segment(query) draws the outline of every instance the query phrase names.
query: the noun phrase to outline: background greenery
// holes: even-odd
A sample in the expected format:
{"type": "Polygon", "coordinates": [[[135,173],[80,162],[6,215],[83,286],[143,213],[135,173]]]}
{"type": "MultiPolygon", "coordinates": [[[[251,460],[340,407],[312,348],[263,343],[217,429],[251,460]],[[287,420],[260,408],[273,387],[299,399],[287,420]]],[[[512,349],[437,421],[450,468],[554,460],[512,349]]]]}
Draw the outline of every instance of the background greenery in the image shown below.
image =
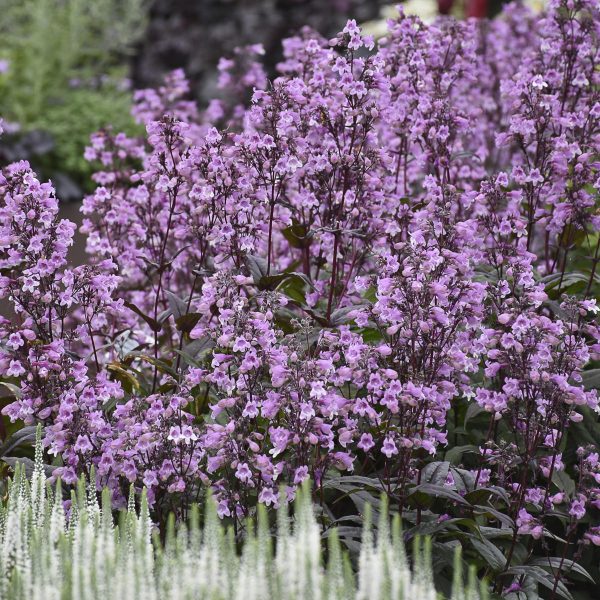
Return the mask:
{"type": "Polygon", "coordinates": [[[0,0],[0,108],[9,135],[3,138],[0,155],[5,160],[28,159],[43,177],[51,177],[63,198],[78,199],[89,184],[90,168],[82,156],[91,133],[110,124],[116,131],[135,132],[136,127],[130,115],[131,95],[128,79],[128,62],[146,25],[147,0],[0,0]]]}

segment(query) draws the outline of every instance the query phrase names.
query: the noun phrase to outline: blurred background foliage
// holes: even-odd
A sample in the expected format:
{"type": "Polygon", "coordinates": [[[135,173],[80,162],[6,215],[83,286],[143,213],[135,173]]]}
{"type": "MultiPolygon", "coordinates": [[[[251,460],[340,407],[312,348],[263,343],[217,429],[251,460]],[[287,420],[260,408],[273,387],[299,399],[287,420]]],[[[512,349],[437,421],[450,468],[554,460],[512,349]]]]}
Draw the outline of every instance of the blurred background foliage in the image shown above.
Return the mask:
{"type": "Polygon", "coordinates": [[[129,114],[131,102],[128,62],[146,28],[147,18],[147,0],[0,0],[0,113],[6,122],[7,136],[2,139],[0,158],[4,161],[28,158],[43,177],[51,177],[63,199],[79,199],[85,189],[90,171],[82,155],[91,133],[110,124],[116,129],[133,133],[135,126],[129,114]]]}
{"type": "MultiPolygon", "coordinates": [[[[281,58],[281,40],[308,25],[329,38],[339,31],[350,17],[366,25],[366,31],[377,36],[388,18],[395,15],[394,3],[384,0],[0,0],[0,113],[5,121],[5,134],[0,141],[0,162],[28,159],[42,178],[51,178],[62,201],[78,201],[90,188],[90,168],[82,153],[91,133],[105,127],[132,134],[137,130],[130,113],[132,89],[157,86],[171,69],[183,68],[191,81],[193,94],[202,105],[218,95],[216,66],[221,56],[230,56],[236,47],[259,43],[265,47],[267,68],[273,73],[275,65],[281,58]]],[[[461,16],[483,16],[497,12],[502,0],[407,0],[405,11],[429,20],[439,13],[461,16]]],[[[527,0],[540,3],[544,0],[527,0]]]]}

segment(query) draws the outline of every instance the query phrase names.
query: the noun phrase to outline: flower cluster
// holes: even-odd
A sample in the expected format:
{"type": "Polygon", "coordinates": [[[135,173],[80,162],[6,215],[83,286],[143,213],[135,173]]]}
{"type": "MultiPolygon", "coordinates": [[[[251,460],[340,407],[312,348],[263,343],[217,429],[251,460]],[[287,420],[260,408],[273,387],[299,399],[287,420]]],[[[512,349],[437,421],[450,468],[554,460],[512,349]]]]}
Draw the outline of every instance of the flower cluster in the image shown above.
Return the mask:
{"type": "Polygon", "coordinates": [[[146,140],[103,132],[94,135],[85,156],[98,165],[96,190],[82,205],[91,266],[68,269],[65,256],[74,226],[56,219],[57,206],[49,185],[38,183],[26,164],[9,165],[0,179],[0,291],[12,301],[17,319],[1,323],[0,374],[20,382],[21,395],[4,412],[12,418],[46,423],[46,444],[64,460],[57,472],[67,483],[94,464],[98,486],[108,485],[121,501],[128,484],[145,488],[156,512],[193,502],[205,485],[212,485],[220,515],[241,522],[258,502],[277,506],[281,486],[289,499],[308,477],[321,492],[334,472],[354,472],[375,478],[402,511],[415,506],[414,491],[433,484],[457,501],[479,487],[500,496],[513,537],[506,554],[507,569],[519,538],[531,545],[545,535],[548,516],[563,511],[569,538],[599,545],[598,527],[588,516],[598,510],[599,456],[588,449],[564,456],[569,431],[599,408],[596,390],[583,384],[583,373],[600,355],[600,336],[595,299],[600,243],[597,197],[600,138],[600,13],[589,0],[555,0],[540,18],[513,4],[496,20],[483,24],[442,19],[429,26],[401,13],[377,48],[352,21],[329,42],[308,29],[284,42],[284,59],[274,80],[267,83],[254,46],[221,63],[221,84],[237,93],[233,106],[217,101],[203,111],[185,99],[188,87],[181,71],[171,75],[161,89],[138,92],[134,116],[147,127],[146,140]],[[430,483],[431,467],[466,432],[459,420],[478,419],[484,430],[470,445],[474,459],[456,460],[440,481],[430,483]],[[251,86],[251,102],[242,103],[251,86]]]}

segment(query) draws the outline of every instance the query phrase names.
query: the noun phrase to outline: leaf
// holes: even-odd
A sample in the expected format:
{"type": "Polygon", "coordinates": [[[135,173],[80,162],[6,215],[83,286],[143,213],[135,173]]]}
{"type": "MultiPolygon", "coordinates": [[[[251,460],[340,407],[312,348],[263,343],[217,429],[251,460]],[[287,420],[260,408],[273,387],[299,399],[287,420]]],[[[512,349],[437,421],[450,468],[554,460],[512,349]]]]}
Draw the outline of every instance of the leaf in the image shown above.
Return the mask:
{"type": "Polygon", "coordinates": [[[367,504],[371,507],[374,523],[378,517],[381,500],[376,496],[364,490],[348,494],[351,500],[359,511],[363,513],[367,504]]]}
{"type": "Polygon", "coordinates": [[[359,309],[361,305],[352,306],[340,308],[332,312],[330,319],[331,326],[338,326],[346,323],[351,320],[350,315],[353,312],[359,309]]]}
{"type": "Polygon", "coordinates": [[[0,448],[0,455],[5,456],[9,456],[12,451],[18,447],[24,445],[29,445],[33,446],[35,443],[37,426],[26,426],[16,432],[6,440],[0,448]]]}
{"type": "Polygon", "coordinates": [[[480,488],[472,490],[466,493],[464,497],[473,505],[482,503],[487,501],[492,494],[492,491],[488,488],[484,487],[480,487],[480,488]]]}
{"type": "Polygon", "coordinates": [[[554,540],[559,542],[563,544],[567,544],[568,542],[563,538],[555,534],[546,528],[544,528],[543,531],[543,536],[554,540]]]}
{"type": "Polygon", "coordinates": [[[318,323],[323,326],[329,326],[330,322],[326,319],[324,315],[321,314],[316,311],[309,308],[304,308],[304,311],[310,316],[318,323]]]}
{"type": "Polygon", "coordinates": [[[182,357],[187,364],[195,366],[200,366],[199,360],[201,359],[203,354],[211,349],[215,346],[215,342],[210,337],[202,337],[204,338],[197,339],[184,346],[182,350],[175,349],[175,352],[182,357]]]}
{"type": "Polygon", "coordinates": [[[296,289],[299,285],[302,290],[305,284],[312,285],[309,279],[305,274],[297,272],[286,272],[282,273],[262,276],[259,280],[257,286],[262,290],[272,290],[276,289],[280,286],[291,281],[296,284],[296,289]]]}
{"type": "Polygon", "coordinates": [[[450,466],[450,463],[446,461],[436,461],[426,465],[422,470],[421,475],[421,483],[430,483],[436,485],[443,485],[447,478],[450,466]]]}
{"type": "Polygon", "coordinates": [[[500,511],[493,507],[488,505],[479,505],[479,504],[475,506],[476,514],[486,515],[490,515],[503,525],[512,530],[514,530],[515,524],[513,519],[509,516],[500,511]]]}
{"type": "MultiPolygon", "coordinates": [[[[475,488],[475,478],[472,473],[468,472],[468,476],[473,477],[472,481],[470,478],[466,483],[473,489],[465,494],[465,498],[472,504],[480,504],[489,499],[490,496],[495,496],[503,500],[508,506],[510,503],[510,499],[505,490],[497,486],[481,487],[475,488]]],[[[457,485],[458,489],[462,489],[462,484],[465,484],[464,475],[461,475],[462,479],[461,486],[457,485]]]]}
{"type": "MultiPolygon", "coordinates": [[[[0,459],[14,469],[18,462],[24,466],[27,477],[31,477],[34,471],[35,464],[33,460],[25,457],[19,457],[1,456],[0,459]]],[[[46,477],[51,477],[53,472],[56,467],[49,465],[44,464],[44,470],[46,477]]]]}
{"type": "Polygon", "coordinates": [[[586,286],[590,276],[588,274],[576,271],[572,271],[565,273],[557,273],[551,274],[541,279],[541,282],[545,284],[546,291],[549,291],[561,284],[561,291],[566,291],[566,288],[577,284],[586,286]]]}
{"type": "Polygon", "coordinates": [[[149,363],[154,366],[159,370],[176,378],[178,377],[178,375],[171,365],[168,364],[164,361],[142,353],[134,352],[128,356],[134,356],[139,359],[149,363]]]}
{"type": "Polygon", "coordinates": [[[504,488],[497,486],[489,486],[488,490],[489,489],[490,489],[494,495],[501,499],[505,502],[507,506],[511,504],[511,500],[507,492],[504,488]]]}
{"type": "Polygon", "coordinates": [[[502,596],[492,593],[490,596],[490,600],[541,600],[536,582],[531,579],[525,579],[521,585],[519,590],[502,596]]]}
{"type": "Polygon", "coordinates": [[[378,479],[354,475],[342,476],[329,479],[324,482],[323,487],[328,488],[338,489],[343,491],[347,491],[348,487],[359,489],[363,487],[373,488],[381,491],[385,490],[378,479]]]}
{"type": "Polygon", "coordinates": [[[600,389],[600,369],[591,369],[581,373],[582,379],[582,384],[586,390],[596,389],[600,389]]]}
{"type": "Polygon", "coordinates": [[[166,291],[165,294],[167,298],[169,308],[175,319],[187,314],[188,310],[187,302],[180,298],[170,291],[166,291]]]}
{"type": "Polygon", "coordinates": [[[370,303],[375,303],[377,300],[377,287],[373,285],[366,290],[366,291],[363,295],[363,299],[370,303]]]}
{"type": "Polygon", "coordinates": [[[467,535],[458,528],[459,525],[464,527],[473,531],[478,531],[478,526],[474,520],[465,518],[455,518],[439,521],[436,519],[424,522],[409,529],[404,534],[405,541],[417,535],[422,536],[426,535],[430,536],[436,533],[443,532],[447,530],[451,530],[453,539],[459,535],[467,535]]]}
{"type": "MultiPolygon", "coordinates": [[[[514,532],[514,528],[501,527],[501,528],[494,527],[480,526],[479,531],[482,536],[488,539],[494,539],[499,538],[508,539],[512,538],[514,532]]],[[[512,521],[509,516],[507,518],[512,521]]]]}
{"type": "MultiPolygon", "coordinates": [[[[507,570],[507,573],[517,575],[524,575],[533,579],[537,582],[550,590],[554,589],[555,582],[555,578],[539,566],[523,565],[515,566],[507,570]]],[[[559,581],[555,592],[568,600],[574,600],[572,596],[562,581],[559,581]]]]}
{"type": "Polygon", "coordinates": [[[529,564],[536,566],[547,567],[555,569],[561,568],[561,570],[567,573],[572,572],[577,573],[588,579],[591,583],[595,584],[595,581],[586,569],[574,561],[568,560],[564,560],[559,557],[545,557],[532,560],[529,564]]]}
{"type": "Polygon", "coordinates": [[[410,491],[409,498],[413,493],[419,492],[436,497],[441,497],[449,499],[466,506],[470,506],[470,504],[461,496],[456,492],[446,487],[427,483],[417,485],[410,491]]]}
{"type": "Polygon", "coordinates": [[[169,318],[172,314],[172,312],[170,308],[159,313],[156,320],[158,324],[163,325],[169,318]]]}
{"type": "Polygon", "coordinates": [[[565,310],[561,308],[560,303],[554,300],[550,300],[544,303],[547,305],[557,317],[564,320],[569,318],[569,316],[565,310]]]}
{"type": "Polygon", "coordinates": [[[419,490],[414,490],[409,494],[408,498],[412,507],[419,508],[428,508],[432,505],[433,501],[433,497],[429,494],[423,491],[419,490]]]}
{"type": "Polygon", "coordinates": [[[363,328],[358,331],[362,338],[365,343],[374,344],[383,340],[382,333],[378,329],[374,328],[363,328]]]}
{"type": "Polygon", "coordinates": [[[246,254],[245,259],[246,264],[255,284],[258,285],[262,277],[267,276],[267,260],[261,257],[250,254],[246,254]]]}
{"type": "Polygon", "coordinates": [[[116,379],[120,381],[124,386],[126,391],[130,393],[134,390],[140,391],[141,387],[139,382],[135,376],[127,370],[120,365],[116,363],[109,363],[107,366],[107,370],[115,375],[116,379]]]}
{"type": "Polygon", "coordinates": [[[557,486],[559,490],[564,492],[571,496],[574,494],[576,488],[575,483],[571,477],[563,470],[555,470],[552,475],[552,482],[557,486]]]}
{"type": "Polygon", "coordinates": [[[473,535],[469,535],[472,545],[479,554],[492,569],[497,572],[501,572],[504,568],[506,564],[506,558],[500,549],[487,539],[484,537],[480,539],[473,535]]]}
{"type": "MultiPolygon", "coordinates": [[[[341,537],[347,537],[359,539],[360,541],[363,529],[361,526],[335,526],[335,533],[341,537]]],[[[324,540],[329,537],[334,533],[334,528],[330,528],[324,532],[321,536],[324,540]]]]}
{"type": "Polygon", "coordinates": [[[408,529],[402,534],[405,542],[417,536],[432,536],[436,533],[448,528],[448,521],[438,522],[437,519],[423,522],[408,529]]]}
{"type": "Polygon", "coordinates": [[[474,445],[470,444],[468,445],[456,446],[447,451],[445,455],[445,459],[451,463],[456,464],[461,463],[462,455],[466,453],[478,453],[478,447],[474,445]]]}
{"type": "Polygon", "coordinates": [[[22,393],[20,387],[14,384],[4,381],[0,381],[0,385],[1,385],[8,389],[15,398],[20,398],[22,393]]]}
{"type": "Polygon", "coordinates": [[[144,312],[135,305],[125,299],[124,304],[125,306],[134,312],[144,320],[148,324],[152,331],[156,333],[160,332],[162,328],[162,324],[158,323],[155,319],[143,313],[144,312]]]}
{"type": "Polygon", "coordinates": [[[577,439],[577,445],[592,444],[600,447],[600,416],[597,412],[586,406],[580,406],[579,411],[583,418],[582,422],[570,424],[569,431],[576,432],[575,439],[577,439]]]}
{"type": "MultiPolygon", "coordinates": [[[[450,542],[441,543],[434,540],[432,540],[432,567],[437,581],[441,582],[444,578],[444,576],[441,572],[448,567],[452,568],[455,563],[454,557],[455,549],[457,544],[450,542]]],[[[467,569],[466,563],[461,559],[462,568],[467,569]]],[[[447,581],[447,589],[450,589],[451,581],[447,581]]]]}
{"type": "Polygon", "coordinates": [[[473,418],[484,412],[486,412],[485,409],[475,402],[473,402],[468,405],[463,425],[466,427],[467,422],[473,418]]]}
{"type": "Polygon", "coordinates": [[[282,233],[285,238],[293,248],[306,248],[310,243],[310,238],[306,226],[296,223],[283,229],[282,233]]]}
{"type": "Polygon", "coordinates": [[[120,358],[123,359],[125,356],[139,347],[139,343],[135,340],[130,337],[131,331],[128,330],[123,332],[116,337],[114,341],[114,346],[117,351],[120,358]]]}
{"type": "Polygon", "coordinates": [[[450,471],[454,481],[456,489],[460,492],[466,493],[473,490],[475,483],[475,475],[468,470],[451,466],[450,471]]]}
{"type": "Polygon", "coordinates": [[[201,313],[189,313],[179,316],[175,321],[176,326],[177,330],[186,333],[190,333],[201,318],[201,313]]]}

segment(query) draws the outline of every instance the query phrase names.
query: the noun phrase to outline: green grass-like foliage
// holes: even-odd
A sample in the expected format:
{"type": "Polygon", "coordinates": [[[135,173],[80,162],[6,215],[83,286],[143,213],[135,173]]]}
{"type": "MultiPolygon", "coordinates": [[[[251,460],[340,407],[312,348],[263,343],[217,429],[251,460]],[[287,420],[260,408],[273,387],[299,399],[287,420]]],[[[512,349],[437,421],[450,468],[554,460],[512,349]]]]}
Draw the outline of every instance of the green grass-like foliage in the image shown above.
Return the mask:
{"type": "MultiPolygon", "coordinates": [[[[327,561],[323,558],[320,530],[306,488],[299,493],[292,521],[287,508],[279,510],[276,539],[271,535],[265,510],[259,512],[257,528],[250,527],[239,553],[233,534],[221,524],[211,501],[207,502],[203,527],[196,506],[188,525],[170,523],[164,544],[153,530],[145,497],[136,512],[133,493],[128,507],[115,524],[108,491],[104,491],[100,505],[95,490],[82,480],[72,498],[70,518],[66,519],[59,482],[54,488],[45,482],[41,445],[38,437],[35,466],[29,477],[23,464],[18,463],[7,494],[0,504],[0,598],[14,600],[86,600],[110,598],[244,600],[286,599],[337,600],[347,599],[380,600],[436,600],[440,597],[434,588],[428,542],[418,544],[412,570],[406,558],[398,518],[389,529],[387,518],[380,520],[376,542],[367,515],[356,576],[334,530],[328,540],[327,561]]],[[[452,600],[479,600],[485,597],[472,578],[464,590],[458,553],[452,600]]]]}

